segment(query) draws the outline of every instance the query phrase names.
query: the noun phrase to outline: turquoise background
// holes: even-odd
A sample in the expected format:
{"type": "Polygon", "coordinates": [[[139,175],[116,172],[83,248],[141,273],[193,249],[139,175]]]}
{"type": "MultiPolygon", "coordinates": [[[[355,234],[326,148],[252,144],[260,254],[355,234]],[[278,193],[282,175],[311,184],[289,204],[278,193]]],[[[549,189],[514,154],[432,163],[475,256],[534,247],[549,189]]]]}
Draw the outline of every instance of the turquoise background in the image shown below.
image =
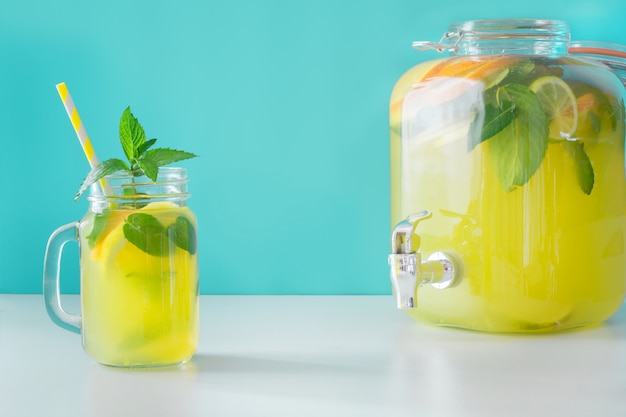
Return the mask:
{"type": "MultiPolygon", "coordinates": [[[[100,159],[122,156],[117,133],[119,117],[128,104],[151,136],[159,138],[159,144],[195,152],[202,158],[181,163],[189,172],[193,196],[189,203],[199,218],[201,293],[234,294],[389,294],[387,259],[389,249],[388,98],[396,79],[413,65],[436,55],[412,50],[412,40],[438,40],[451,21],[470,19],[520,17],[565,19],[570,25],[573,39],[595,39],[626,44],[626,2],[622,0],[427,1],[410,0],[348,1],[334,0],[146,1],[22,0],[0,4],[0,133],[1,137],[0,162],[0,292],[40,293],[44,252],[48,236],[58,226],[80,218],[88,203],[71,199],[89,168],[55,89],[56,83],[66,81],[100,159]]],[[[78,292],[77,245],[68,245],[63,262],[63,292],[78,292]]]]}

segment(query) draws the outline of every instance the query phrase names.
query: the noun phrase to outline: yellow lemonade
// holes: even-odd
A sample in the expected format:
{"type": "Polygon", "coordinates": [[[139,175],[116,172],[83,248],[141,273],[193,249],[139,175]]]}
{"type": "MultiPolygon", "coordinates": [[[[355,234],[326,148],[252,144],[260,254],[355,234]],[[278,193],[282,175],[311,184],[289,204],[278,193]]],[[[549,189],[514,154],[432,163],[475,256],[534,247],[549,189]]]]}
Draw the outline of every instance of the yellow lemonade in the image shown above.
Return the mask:
{"type": "Polygon", "coordinates": [[[532,57],[504,56],[485,59],[463,57],[428,62],[412,69],[398,81],[391,98],[391,181],[392,227],[411,214],[426,209],[433,213],[432,218],[419,224],[416,231],[423,258],[436,251],[452,252],[460,262],[461,278],[457,286],[442,291],[427,285],[418,289],[417,309],[406,311],[415,318],[442,325],[496,332],[533,332],[578,327],[604,321],[621,306],[626,290],[626,255],[623,248],[626,231],[626,199],[623,85],[605,68],[590,62],[566,58],[550,61],[532,57]],[[512,121],[501,122],[510,108],[512,121]],[[497,117],[490,113],[489,105],[500,111],[497,117]],[[525,143],[520,136],[530,137],[525,143]]]}
{"type": "Polygon", "coordinates": [[[80,242],[83,343],[87,353],[101,363],[116,366],[151,366],[181,363],[191,358],[198,344],[198,277],[196,243],[196,218],[188,208],[171,203],[155,202],[140,208],[112,208],[101,213],[89,212],[81,222],[80,242]]]}

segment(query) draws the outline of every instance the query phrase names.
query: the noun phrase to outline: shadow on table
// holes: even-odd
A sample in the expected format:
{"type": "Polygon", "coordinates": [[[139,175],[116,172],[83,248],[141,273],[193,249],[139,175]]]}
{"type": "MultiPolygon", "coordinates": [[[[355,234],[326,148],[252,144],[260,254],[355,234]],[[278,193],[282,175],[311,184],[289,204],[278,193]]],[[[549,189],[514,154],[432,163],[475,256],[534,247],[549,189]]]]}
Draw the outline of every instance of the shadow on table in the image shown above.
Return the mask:
{"type": "Polygon", "coordinates": [[[197,354],[191,361],[196,367],[198,372],[219,373],[255,373],[259,374],[268,373],[279,373],[283,374],[298,373],[298,374],[311,372],[316,373],[321,371],[334,373],[355,372],[363,371],[360,369],[339,364],[328,364],[310,361],[305,358],[301,358],[301,360],[254,357],[232,356],[218,354],[214,355],[204,354],[197,354]]]}
{"type": "MultiPolygon", "coordinates": [[[[322,399],[331,404],[379,404],[383,394],[377,381],[385,379],[386,370],[382,364],[366,364],[345,359],[346,363],[341,363],[341,357],[326,358],[306,355],[297,356],[291,355],[287,358],[201,353],[182,366],[135,370],[111,368],[96,364],[92,368],[85,388],[90,415],[100,416],[119,415],[141,409],[142,405],[151,404],[151,409],[159,408],[166,415],[177,410],[168,399],[177,398],[178,412],[191,404],[225,404],[237,408],[237,402],[243,399],[254,402],[275,404],[285,401],[304,401],[308,404],[315,404],[322,399]]],[[[184,411],[175,415],[186,415],[184,411]]]]}

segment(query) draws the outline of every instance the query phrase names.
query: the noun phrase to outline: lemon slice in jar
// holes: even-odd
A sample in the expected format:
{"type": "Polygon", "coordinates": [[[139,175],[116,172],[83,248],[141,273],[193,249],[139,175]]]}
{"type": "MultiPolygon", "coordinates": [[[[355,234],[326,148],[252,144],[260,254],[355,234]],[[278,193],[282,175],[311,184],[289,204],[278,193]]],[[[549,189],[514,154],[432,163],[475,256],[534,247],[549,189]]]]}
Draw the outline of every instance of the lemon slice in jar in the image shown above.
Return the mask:
{"type": "Polygon", "coordinates": [[[536,94],[549,121],[549,137],[552,139],[570,139],[576,130],[578,118],[578,108],[576,98],[571,88],[561,78],[554,76],[544,76],[537,79],[530,85],[530,89],[536,94]]]}

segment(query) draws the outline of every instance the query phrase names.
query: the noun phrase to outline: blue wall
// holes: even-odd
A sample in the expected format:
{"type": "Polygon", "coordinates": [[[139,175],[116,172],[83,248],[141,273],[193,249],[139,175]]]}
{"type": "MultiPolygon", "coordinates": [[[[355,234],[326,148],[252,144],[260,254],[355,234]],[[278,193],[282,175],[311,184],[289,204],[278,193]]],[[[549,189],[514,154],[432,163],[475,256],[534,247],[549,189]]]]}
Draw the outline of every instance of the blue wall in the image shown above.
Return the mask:
{"type": "MultiPolygon", "coordinates": [[[[395,80],[412,65],[434,56],[411,50],[411,40],[437,40],[453,20],[513,17],[556,18],[569,21],[573,38],[612,41],[626,44],[626,3],[622,0],[429,1],[403,0],[278,0],[74,1],[24,0],[0,4],[0,141],[0,189],[0,292],[40,293],[44,250],[48,236],[57,226],[82,217],[87,202],[71,200],[88,167],[54,87],[59,82],[66,81],[101,160],[121,156],[117,132],[119,116],[128,104],[151,136],[160,138],[160,144],[197,152],[201,158],[180,164],[189,169],[193,196],[190,202],[199,219],[202,293],[252,294],[389,294],[386,258],[389,248],[389,212],[387,104],[395,80]]],[[[78,292],[77,248],[71,245],[63,262],[65,292],[78,292]]]]}

